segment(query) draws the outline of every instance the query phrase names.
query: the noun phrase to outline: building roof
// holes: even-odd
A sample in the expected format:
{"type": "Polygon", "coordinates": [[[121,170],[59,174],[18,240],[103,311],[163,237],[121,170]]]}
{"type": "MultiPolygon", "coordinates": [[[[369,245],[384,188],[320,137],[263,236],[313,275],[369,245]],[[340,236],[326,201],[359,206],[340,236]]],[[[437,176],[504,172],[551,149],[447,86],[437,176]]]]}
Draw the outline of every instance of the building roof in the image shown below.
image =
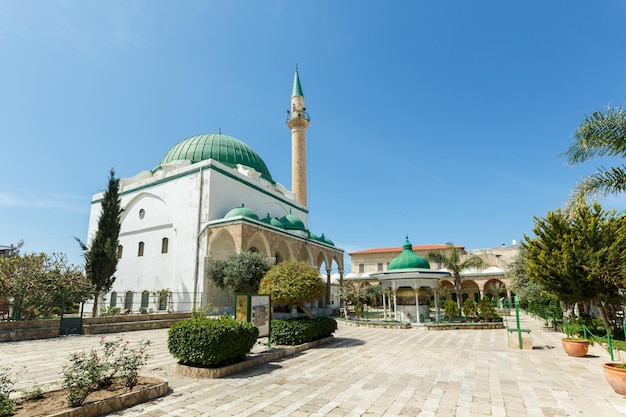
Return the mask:
{"type": "MultiPolygon", "coordinates": [[[[350,256],[354,255],[369,254],[380,253],[384,253],[401,252],[403,249],[403,247],[385,247],[381,248],[375,248],[352,252],[349,253],[350,256]]],[[[425,251],[446,249],[450,246],[446,244],[428,244],[426,245],[412,245],[412,251],[425,251]]],[[[464,246],[455,246],[460,249],[464,249],[464,246]]]]}
{"type": "Polygon", "coordinates": [[[220,132],[216,134],[203,134],[190,137],[174,145],[166,154],[160,162],[161,165],[169,164],[187,160],[195,163],[210,159],[218,161],[236,170],[238,164],[251,168],[260,173],[262,178],[274,183],[268,168],[262,158],[251,148],[243,142],[231,136],[224,135],[220,132]]]}

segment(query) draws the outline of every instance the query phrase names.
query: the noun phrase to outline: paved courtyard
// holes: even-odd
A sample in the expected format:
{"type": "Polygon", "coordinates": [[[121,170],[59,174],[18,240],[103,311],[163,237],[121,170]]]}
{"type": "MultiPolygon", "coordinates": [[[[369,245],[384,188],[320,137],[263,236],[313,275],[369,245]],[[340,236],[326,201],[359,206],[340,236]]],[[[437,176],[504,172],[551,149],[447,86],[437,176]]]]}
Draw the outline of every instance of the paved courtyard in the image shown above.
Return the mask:
{"type": "MultiPolygon", "coordinates": [[[[543,322],[523,316],[522,327],[532,329],[534,350],[521,350],[508,347],[506,330],[456,331],[428,331],[423,328],[401,330],[358,328],[340,324],[334,341],[329,344],[222,379],[195,379],[175,374],[175,361],[168,353],[166,344],[167,330],[138,331],[125,334],[124,338],[131,341],[152,340],[151,359],[143,374],[160,376],[168,380],[172,393],[162,398],[111,415],[117,416],[146,417],[169,416],[432,416],[609,416],[626,415],[626,398],[615,393],[605,381],[601,365],[611,357],[598,346],[591,346],[587,358],[569,358],[560,347],[561,334],[543,327],[543,322]]],[[[22,366],[27,370],[20,378],[19,387],[30,388],[36,383],[49,389],[58,383],[60,369],[67,361],[68,352],[86,350],[99,344],[100,336],[70,336],[63,338],[0,344],[0,365],[22,366]]]]}

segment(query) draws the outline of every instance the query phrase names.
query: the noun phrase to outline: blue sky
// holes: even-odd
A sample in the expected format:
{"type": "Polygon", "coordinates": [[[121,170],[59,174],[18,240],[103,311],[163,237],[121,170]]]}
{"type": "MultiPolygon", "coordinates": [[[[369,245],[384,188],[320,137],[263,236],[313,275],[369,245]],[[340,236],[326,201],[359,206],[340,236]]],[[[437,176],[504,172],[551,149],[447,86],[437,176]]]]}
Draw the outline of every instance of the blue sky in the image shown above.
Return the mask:
{"type": "MultiPolygon", "coordinates": [[[[593,172],[600,162],[569,168],[561,155],[572,142],[574,130],[586,114],[626,102],[626,4],[622,1],[451,1],[204,1],[56,1],[0,1],[0,129],[2,172],[0,179],[0,246],[25,241],[23,252],[64,252],[73,264],[83,262],[73,235],[86,240],[91,196],[105,188],[110,168],[123,178],[156,166],[172,145],[194,134],[222,132],[246,142],[262,156],[276,180],[291,188],[290,135],[285,123],[296,63],[312,124],[307,135],[310,229],[317,234],[323,233],[348,252],[375,247],[402,246],[406,234],[415,245],[452,242],[470,249],[496,247],[531,234],[534,217],[563,206],[576,181],[593,172]]],[[[626,198],[613,196],[604,201],[604,208],[626,210],[626,198]]]]}

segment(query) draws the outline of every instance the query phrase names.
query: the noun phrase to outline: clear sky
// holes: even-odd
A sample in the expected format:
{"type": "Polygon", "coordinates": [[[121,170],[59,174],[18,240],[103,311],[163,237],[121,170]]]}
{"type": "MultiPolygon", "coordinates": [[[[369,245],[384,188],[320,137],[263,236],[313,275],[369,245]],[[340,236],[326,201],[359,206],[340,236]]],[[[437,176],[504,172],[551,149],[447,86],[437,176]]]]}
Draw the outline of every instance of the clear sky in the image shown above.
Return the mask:
{"type": "MultiPolygon", "coordinates": [[[[266,161],[274,179],[291,189],[290,134],[285,124],[296,63],[311,120],[307,136],[310,230],[319,235],[323,233],[348,252],[375,247],[402,246],[406,234],[414,245],[452,242],[470,249],[497,247],[532,233],[533,218],[562,207],[577,180],[594,172],[597,162],[569,168],[561,155],[573,141],[573,132],[586,114],[626,102],[626,3],[620,0],[438,1],[407,0],[403,1],[326,0],[306,1],[166,1],[0,0],[0,246],[25,241],[22,252],[64,252],[74,264],[82,263],[81,252],[73,236],[86,240],[91,196],[105,189],[110,168],[123,178],[157,166],[170,147],[193,134],[222,132],[246,142],[266,161]]],[[[604,208],[626,210],[626,198],[605,199],[604,208]]]]}

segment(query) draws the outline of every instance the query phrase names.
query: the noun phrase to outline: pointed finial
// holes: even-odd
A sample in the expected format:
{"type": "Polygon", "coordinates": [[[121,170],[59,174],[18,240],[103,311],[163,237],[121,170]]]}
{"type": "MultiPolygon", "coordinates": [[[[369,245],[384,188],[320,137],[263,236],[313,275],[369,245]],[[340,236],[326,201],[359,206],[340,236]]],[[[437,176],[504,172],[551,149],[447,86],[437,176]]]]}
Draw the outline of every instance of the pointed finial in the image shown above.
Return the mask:
{"type": "Polygon", "coordinates": [[[296,96],[300,96],[304,97],[300,83],[298,72],[298,68],[296,64],[296,71],[295,69],[293,88],[292,93],[292,97],[296,96]]]}
{"type": "Polygon", "coordinates": [[[218,134],[221,135],[222,133],[221,132],[221,128],[222,127],[218,128],[218,134]]]}

